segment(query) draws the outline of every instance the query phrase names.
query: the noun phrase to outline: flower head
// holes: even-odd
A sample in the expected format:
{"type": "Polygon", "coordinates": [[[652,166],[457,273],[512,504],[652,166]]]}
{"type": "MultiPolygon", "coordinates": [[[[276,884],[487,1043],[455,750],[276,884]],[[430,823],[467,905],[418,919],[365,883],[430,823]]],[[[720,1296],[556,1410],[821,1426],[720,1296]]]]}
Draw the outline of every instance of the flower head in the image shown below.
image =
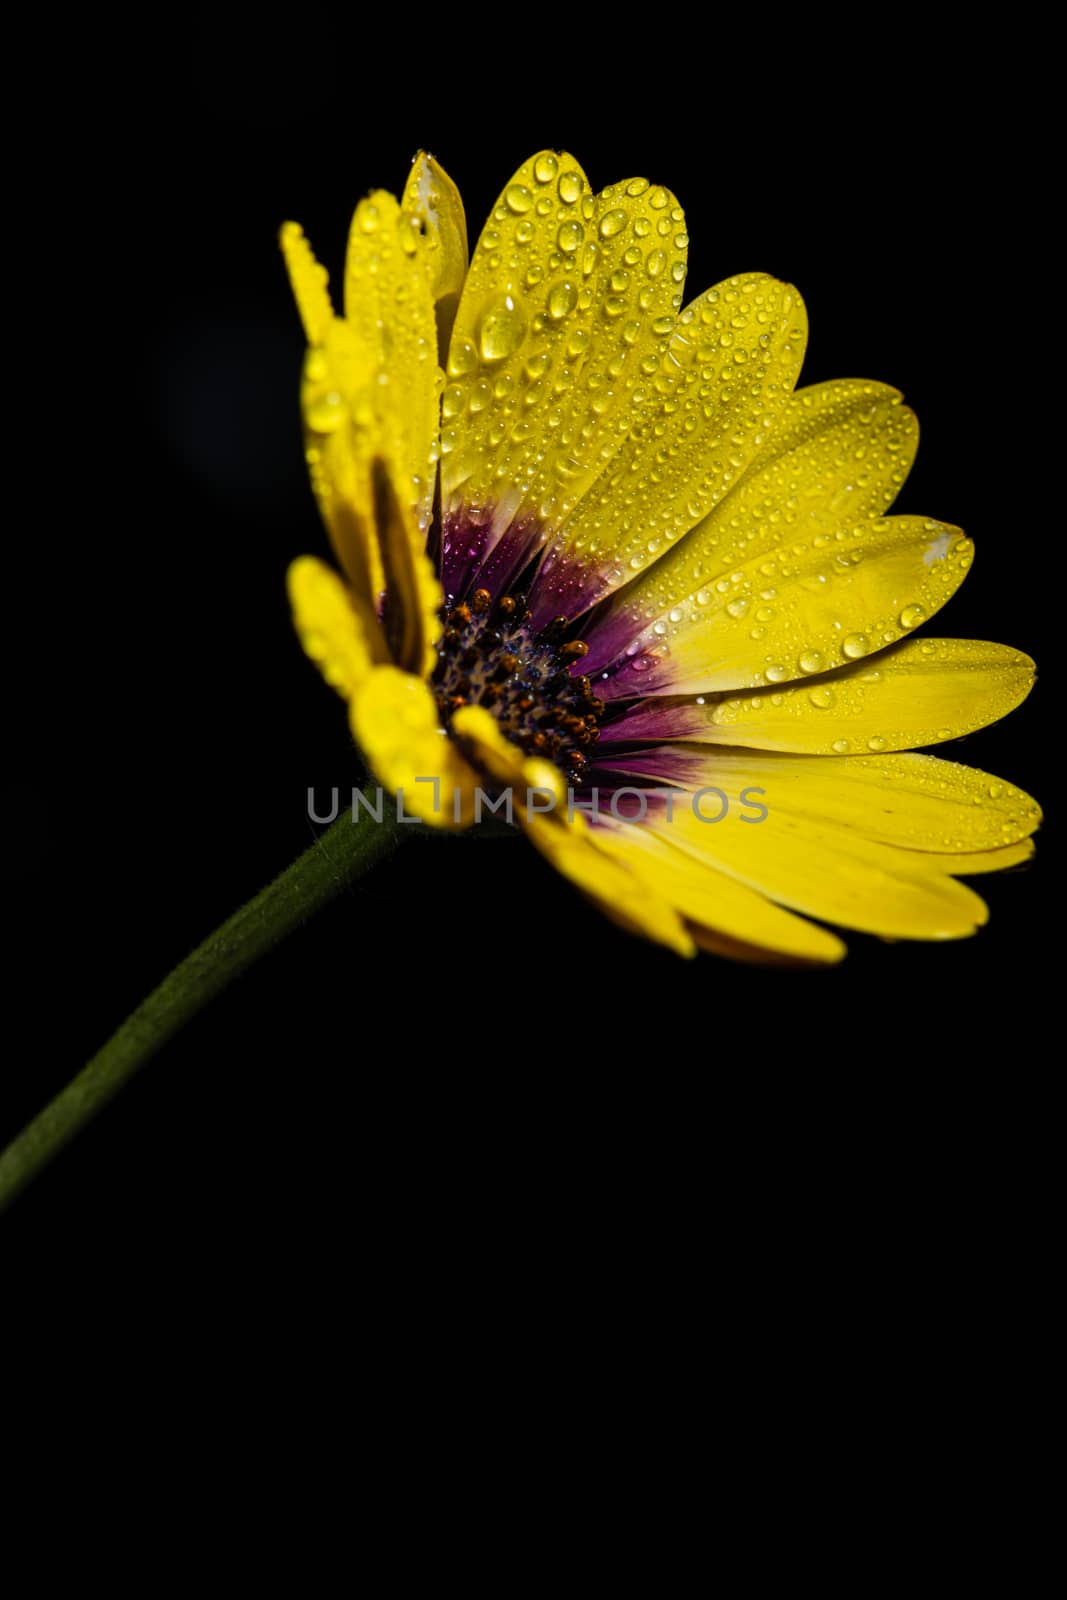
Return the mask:
{"type": "Polygon", "coordinates": [[[888,516],[915,454],[918,425],[896,390],[869,380],[844,380],[796,389],[808,328],[795,288],[757,272],[736,276],[683,304],[687,241],[682,210],[670,191],[636,178],[595,193],[573,157],[542,150],[507,183],[468,264],[465,219],[456,187],[431,157],[417,157],[401,201],[378,191],[358,205],[349,235],[342,315],[298,226],[286,224],[281,239],[308,341],[302,397],[310,475],[343,577],[311,556],[295,561],[288,580],[297,628],[307,652],[348,703],[352,730],[376,775],[430,825],[468,827],[484,793],[513,797],[515,818],[552,862],[620,924],[689,955],[697,946],[756,960],[835,962],[845,946],[821,921],[893,938],[941,939],[969,935],[987,918],[984,902],[958,879],[1025,861],[1040,812],[1018,789],[975,769],[913,751],[984,727],[1021,703],[1033,681],[1033,662],[1006,645],[910,635],[950,598],[971,565],[972,543],[955,527],[916,515],[888,516]]]}

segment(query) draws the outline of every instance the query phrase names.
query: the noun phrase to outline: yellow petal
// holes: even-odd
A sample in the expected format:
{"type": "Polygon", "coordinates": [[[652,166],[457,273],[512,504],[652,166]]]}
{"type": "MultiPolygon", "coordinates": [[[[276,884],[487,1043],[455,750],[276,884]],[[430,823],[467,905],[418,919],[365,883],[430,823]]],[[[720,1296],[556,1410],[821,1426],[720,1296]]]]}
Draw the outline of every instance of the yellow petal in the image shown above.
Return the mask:
{"type": "Polygon", "coordinates": [[[427,244],[429,277],[436,312],[440,365],[445,364],[450,334],[468,266],[468,251],[465,213],[457,186],[431,155],[420,151],[413,164],[401,202],[404,212],[417,218],[427,244]]]}
{"type": "Polygon", "coordinates": [[[280,230],[280,241],[291,284],[308,342],[312,345],[322,344],[333,318],[333,311],[328,290],[328,274],[326,269],[318,263],[299,225],[288,221],[280,230]]]}
{"type": "Polygon", "coordinates": [[[306,653],[318,666],[325,680],[347,699],[351,699],[374,665],[389,659],[378,619],[346,587],[333,571],[314,557],[300,557],[289,566],[287,584],[296,630],[306,653]]]}
{"type": "Polygon", "coordinates": [[[378,779],[392,795],[401,794],[405,811],[431,825],[451,829],[470,825],[478,776],[441,729],[432,693],[424,681],[389,664],[371,671],[350,705],[351,729],[378,779]]]}
{"type": "Polygon", "coordinates": [[[413,514],[400,500],[384,463],[376,461],[372,473],[375,522],[385,581],[384,630],[393,660],[399,667],[428,678],[437,660],[435,644],[441,633],[440,613],[442,593],[413,514]]]}
{"type": "Polygon", "coordinates": [[[666,360],[682,299],[687,244],[682,211],[669,191],[640,179],[625,180],[595,195],[573,156],[544,150],[523,164],[502,192],[474,251],[452,336],[442,409],[442,496],[446,520],[463,514],[478,520],[486,555],[514,520],[536,519],[532,549],[547,536],[545,523],[558,527],[601,474],[629,433],[636,407],[662,409],[662,398],[652,379],[666,360]]]}
{"type": "Polygon", "coordinates": [[[453,716],[453,731],[480,770],[488,775],[495,787],[509,787],[512,792],[514,817],[551,865],[590,898],[617,925],[689,957],[696,948],[673,908],[655,888],[601,848],[580,810],[568,816],[563,775],[548,761],[527,757],[504,736],[494,718],[481,707],[463,707],[453,716]],[[530,791],[540,792],[530,799],[530,791]]]}
{"type": "Polygon", "coordinates": [[[565,805],[566,787],[563,775],[553,764],[539,757],[529,757],[515,744],[507,738],[491,713],[481,706],[464,706],[455,711],[452,720],[452,733],[463,747],[470,748],[472,762],[496,785],[512,788],[516,810],[524,811],[527,788],[547,791],[557,809],[565,805]]]}
{"type": "MultiPolygon", "coordinates": [[[[741,816],[743,791],[755,789],[770,815],[762,822],[709,824],[703,830],[710,836],[753,835],[760,846],[795,820],[920,852],[972,852],[998,849],[1029,836],[1040,824],[1041,812],[1035,801],[1019,788],[977,768],[919,753],[827,759],[744,750],[709,751],[675,746],[619,759],[618,768],[644,775],[659,770],[673,774],[687,789],[716,788],[728,795],[741,816]]],[[[713,816],[717,802],[709,800],[707,808],[713,816]]]]}
{"type": "Polygon", "coordinates": [[[605,700],[640,693],[699,693],[779,684],[852,663],[900,639],[939,609],[958,588],[971,564],[974,545],[955,528],[914,515],[864,521],[778,552],[767,559],[752,557],[707,591],[699,626],[657,635],[653,624],[634,641],[624,666],[608,679],[598,679],[598,692],[605,700]]]}
{"type": "MultiPolygon", "coordinates": [[[[653,825],[681,849],[796,912],[884,937],[930,940],[968,936],[988,919],[985,903],[964,884],[924,866],[916,853],[871,840],[862,834],[776,808],[772,794],[767,794],[768,816],[763,822],[746,824],[729,812],[720,823],[698,821],[688,806],[677,806],[672,822],[660,817],[653,825]]],[[[715,816],[722,806],[711,800],[707,814],[715,816]]]]}
{"type": "Polygon", "coordinates": [[[934,852],[924,853],[921,858],[923,863],[938,870],[962,877],[1004,871],[1027,863],[1035,854],[1035,847],[1032,839],[1027,838],[1002,848],[976,852],[959,852],[940,854],[934,852]]]}
{"type": "Polygon", "coordinates": [[[788,401],[800,369],[807,337],[806,312],[796,288],[762,274],[749,272],[709,289],[681,313],[666,352],[642,360],[640,381],[619,396],[625,432],[597,482],[566,520],[542,567],[538,584],[550,591],[544,610],[574,614],[647,568],[723,499],[766,442],[788,401]]]}
{"type": "Polygon", "coordinates": [[[603,851],[581,815],[577,813],[573,825],[561,825],[550,817],[531,816],[523,823],[530,838],[556,869],[586,895],[614,924],[690,958],[695,952],[695,943],[674,909],[650,881],[633,873],[626,864],[603,851]]]}
{"type": "Polygon", "coordinates": [[[372,388],[349,396],[355,430],[366,431],[369,458],[385,460],[402,503],[415,511],[420,530],[425,534],[432,513],[440,385],[436,356],[436,331],[427,250],[412,219],[403,215],[395,198],[380,190],[358,205],[351,225],[345,268],[345,318],[359,347],[370,354],[372,388]]]}
{"type": "Polygon", "coordinates": [[[368,405],[361,408],[365,426],[359,431],[354,427],[348,397],[370,389],[374,380],[369,352],[357,342],[346,322],[337,318],[328,325],[323,342],[308,349],[304,362],[301,387],[301,406],[305,429],[305,453],[311,484],[332,545],[352,589],[369,608],[375,608],[385,583],[380,550],[375,531],[370,487],[371,443],[382,434],[368,405]]]}
{"type": "Polygon", "coordinates": [[[894,388],[866,380],[836,380],[802,389],[790,396],[768,440],[735,487],[693,531],[618,599],[600,626],[587,635],[593,671],[608,664],[621,649],[640,636],[651,646],[705,628],[721,582],[731,588],[725,599],[736,608],[745,602],[728,581],[737,568],[786,553],[865,519],[884,515],[901,488],[914,458],[919,433],[915,417],[894,388]]]}
{"type": "Polygon", "coordinates": [[[648,880],[658,893],[688,920],[698,945],[722,951],[727,941],[734,947],[728,952],[750,960],[836,963],[847,953],[843,942],[830,932],[779,908],[761,894],[716,869],[707,860],[698,861],[676,848],[670,839],[639,825],[612,822],[595,833],[603,849],[618,855],[639,876],[648,880]]]}
{"type": "MultiPolygon", "coordinates": [[[[331,311],[323,276],[295,224],[283,228],[282,243],[302,317],[312,343],[305,361],[301,398],[310,478],[332,541],[354,592],[368,607],[375,608],[389,569],[399,566],[414,581],[389,599],[395,617],[399,607],[414,605],[417,619],[406,630],[425,634],[425,616],[436,614],[442,596],[428,563],[421,559],[433,504],[440,385],[428,247],[413,217],[402,215],[396,198],[379,191],[357,206],[351,229],[345,269],[345,317],[335,317],[331,311]],[[374,483],[383,466],[399,511],[382,522],[383,500],[374,483]],[[383,541],[402,534],[411,550],[383,553],[383,541]]],[[[406,657],[402,665],[423,668],[431,660],[426,648],[417,662],[406,657]]]]}
{"type": "Polygon", "coordinates": [[[1035,665],[1028,656],[1005,645],[978,641],[923,638],[901,642],[872,659],[861,660],[832,674],[791,686],[765,688],[749,693],[673,703],[655,699],[636,707],[613,732],[613,737],[678,739],[818,755],[904,750],[960,737],[1003,718],[1026,698],[1034,682],[1035,665]]]}

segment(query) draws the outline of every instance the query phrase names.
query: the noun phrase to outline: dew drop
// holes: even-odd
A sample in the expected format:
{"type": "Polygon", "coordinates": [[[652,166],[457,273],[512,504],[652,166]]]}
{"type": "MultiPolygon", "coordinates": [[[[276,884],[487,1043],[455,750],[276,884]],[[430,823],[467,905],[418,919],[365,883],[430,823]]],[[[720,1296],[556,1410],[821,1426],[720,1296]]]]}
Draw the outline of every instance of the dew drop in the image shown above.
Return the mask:
{"type": "Polygon", "coordinates": [[[453,344],[449,356],[448,367],[449,373],[455,376],[461,376],[471,371],[478,364],[478,357],[475,348],[469,341],[464,340],[453,344]]]}
{"type": "Polygon", "coordinates": [[[572,253],[577,250],[584,237],[584,229],[580,222],[573,220],[562,223],[557,234],[557,242],[560,250],[566,253],[572,253]]]}
{"type": "Polygon", "coordinates": [[[534,161],[534,176],[538,183],[545,184],[550,183],[555,176],[558,169],[558,162],[555,155],[547,151],[539,154],[534,161]]]}
{"type": "Polygon", "coordinates": [[[809,651],[804,653],[799,657],[798,664],[800,671],[806,674],[815,674],[824,669],[824,659],[819,651],[809,651]]]}
{"type": "Polygon", "coordinates": [[[899,625],[905,629],[911,629],[915,627],[922,621],[925,614],[923,607],[917,604],[910,604],[901,611],[899,618],[899,625]]]}
{"type": "Polygon", "coordinates": [[[828,686],[820,686],[810,691],[808,697],[811,704],[818,709],[827,709],[833,705],[834,701],[833,690],[828,686]]]}
{"type": "Polygon", "coordinates": [[[870,648],[870,640],[867,635],[858,633],[846,635],[841,646],[843,654],[850,659],[857,659],[867,654],[870,648]]]}
{"type": "Polygon", "coordinates": [[[483,359],[487,361],[500,361],[513,354],[522,343],[526,329],[526,321],[518,302],[510,295],[503,295],[490,302],[483,313],[479,324],[478,335],[479,347],[483,359]]]}
{"type": "Polygon", "coordinates": [[[518,183],[512,183],[505,192],[506,203],[513,212],[521,214],[529,210],[533,204],[533,196],[531,192],[525,185],[518,183]]]}
{"type": "Polygon", "coordinates": [[[339,392],[331,390],[324,394],[309,407],[306,413],[306,419],[310,428],[319,433],[331,433],[342,425],[346,417],[346,410],[342,396],[339,392]]]}
{"type": "Polygon", "coordinates": [[[563,281],[556,284],[550,292],[548,299],[548,308],[550,316],[555,320],[561,320],[571,313],[577,303],[578,291],[574,284],[568,281],[563,281]]]}

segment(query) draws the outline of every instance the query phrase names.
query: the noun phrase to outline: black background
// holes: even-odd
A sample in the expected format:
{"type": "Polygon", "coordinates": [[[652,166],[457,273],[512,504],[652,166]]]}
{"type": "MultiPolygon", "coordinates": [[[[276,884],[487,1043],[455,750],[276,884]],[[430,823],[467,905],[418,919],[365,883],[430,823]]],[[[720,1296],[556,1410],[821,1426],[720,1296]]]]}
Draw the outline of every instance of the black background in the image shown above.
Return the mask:
{"type": "MultiPolygon", "coordinates": [[[[296,401],[303,342],[275,241],[281,220],[299,219],[336,279],[353,204],[371,186],[399,191],[415,149],[429,146],[461,185],[472,237],[515,166],[542,145],[572,149],[596,186],[638,173],[671,186],[688,212],[690,294],[733,272],[758,267],[798,283],[812,331],[803,381],[868,375],[900,386],[923,427],[918,460],[898,507],[959,523],[977,542],[976,564],[934,631],[1006,641],[1043,660],[1051,654],[1043,544],[1056,538],[1039,409],[1049,299],[1039,209],[1021,179],[1033,135],[990,89],[991,60],[966,72],[860,39],[798,58],[787,38],[679,36],[624,60],[545,42],[521,71],[504,43],[367,34],[307,5],[292,28],[194,13],[129,69],[99,37],[43,105],[56,150],[44,158],[45,228],[35,244],[58,354],[47,357],[32,510],[16,517],[5,875],[8,1028],[18,1043],[2,1088],[4,1130],[18,1128],[190,947],[307,845],[307,786],[348,788],[360,776],[342,708],[301,655],[288,621],[283,574],[294,554],[327,549],[305,479],[296,401]]],[[[581,1221],[590,1252],[654,1194],[697,1227],[710,1208],[747,1209],[784,1170],[831,1215],[875,1170],[885,1182],[886,1217],[912,1188],[970,1192],[973,1219],[996,1216],[1004,1164],[1029,1144],[1047,1063],[1039,1036],[1043,918],[1052,896],[1046,836],[1032,869],[982,881],[993,920],[976,939],[946,946],[884,945],[854,935],[840,970],[775,974],[702,958],[689,965],[613,930],[520,841],[413,843],[226,995],[156,1060],[12,1215],[32,1239],[138,1262],[158,1249],[220,1260],[374,1250],[400,1215],[412,1246],[484,1229],[500,1207],[530,1236],[557,1205],[581,1221]]],[[[1055,810],[1048,751],[1056,720],[1041,686],[1017,714],[944,752],[1013,780],[1055,810]]]]}

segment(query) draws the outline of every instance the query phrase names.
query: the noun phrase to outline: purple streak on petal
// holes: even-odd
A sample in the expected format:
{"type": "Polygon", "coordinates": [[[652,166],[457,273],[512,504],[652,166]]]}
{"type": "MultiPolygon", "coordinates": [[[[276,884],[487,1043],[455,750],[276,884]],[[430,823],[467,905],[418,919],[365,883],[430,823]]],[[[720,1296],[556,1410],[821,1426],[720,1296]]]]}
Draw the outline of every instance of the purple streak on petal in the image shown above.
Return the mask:
{"type": "Polygon", "coordinates": [[[597,765],[590,774],[589,781],[592,785],[599,781],[608,787],[625,785],[626,775],[641,781],[650,781],[685,787],[700,781],[701,774],[707,770],[706,758],[700,754],[670,746],[660,746],[649,750],[613,753],[606,751],[598,752],[597,765]]]}
{"type": "Polygon", "coordinates": [[[495,597],[505,593],[514,580],[544,544],[548,534],[538,518],[528,517],[512,523],[470,579],[470,587],[485,587],[495,597]]]}
{"type": "Polygon", "coordinates": [[[651,648],[636,647],[633,656],[628,655],[613,667],[595,676],[596,693],[607,702],[647,695],[670,695],[676,688],[670,656],[664,646],[658,645],[651,648]]]}
{"type": "Polygon", "coordinates": [[[700,705],[691,699],[659,699],[653,698],[624,709],[618,721],[613,721],[603,727],[602,737],[618,741],[696,739],[705,735],[708,727],[708,707],[700,705]]]}
{"type": "Polygon", "coordinates": [[[542,546],[549,534],[538,518],[529,516],[513,521],[500,530],[500,508],[488,506],[476,509],[461,508],[445,515],[442,548],[442,585],[447,594],[459,600],[480,586],[488,589],[494,598],[506,592],[509,586],[542,546]]]}
{"type": "Polygon", "coordinates": [[[586,659],[591,673],[610,669],[613,663],[623,656],[631,643],[635,642],[645,624],[631,603],[625,604],[615,601],[600,617],[594,626],[583,635],[591,651],[586,659]]]}
{"type": "Polygon", "coordinates": [[[471,577],[492,547],[496,537],[492,525],[492,507],[484,507],[476,511],[447,512],[443,519],[441,571],[442,586],[446,595],[459,599],[468,591],[471,577]]]}
{"type": "Polygon", "coordinates": [[[609,590],[610,582],[606,569],[596,565],[584,565],[569,559],[564,563],[554,559],[551,550],[541,565],[529,596],[533,627],[540,628],[557,616],[576,618],[588,610],[609,590]]]}
{"type": "Polygon", "coordinates": [[[583,670],[596,681],[596,693],[607,701],[657,694],[670,694],[674,686],[668,647],[650,631],[647,617],[643,616],[633,602],[619,597],[582,636],[589,647],[583,670]]]}

